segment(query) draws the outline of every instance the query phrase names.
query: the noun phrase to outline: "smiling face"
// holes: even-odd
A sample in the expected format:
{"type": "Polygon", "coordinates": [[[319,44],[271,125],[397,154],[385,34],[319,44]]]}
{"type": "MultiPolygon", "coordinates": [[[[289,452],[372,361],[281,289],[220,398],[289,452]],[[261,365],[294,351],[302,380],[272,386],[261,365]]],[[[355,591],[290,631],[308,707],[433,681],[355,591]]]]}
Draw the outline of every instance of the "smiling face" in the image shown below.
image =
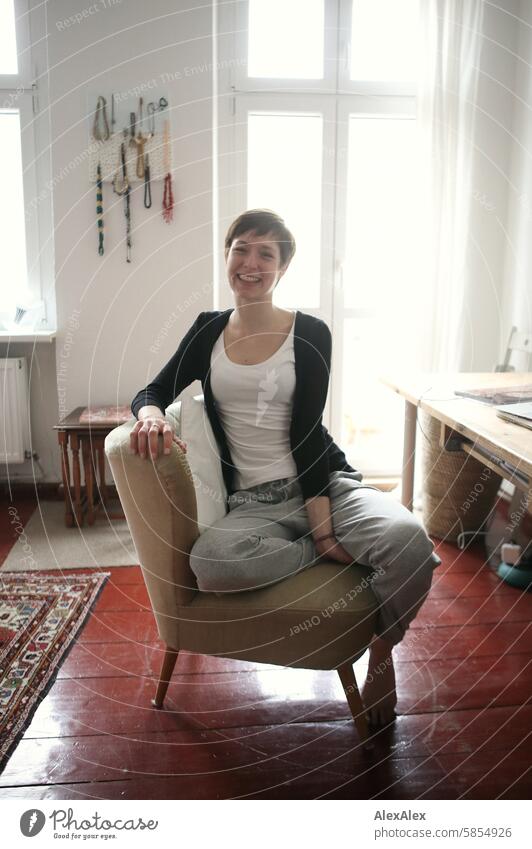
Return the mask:
{"type": "Polygon", "coordinates": [[[254,231],[249,231],[238,236],[232,243],[227,256],[226,267],[229,284],[237,300],[246,300],[258,301],[271,300],[276,284],[284,273],[287,267],[282,267],[279,246],[272,232],[259,237],[254,231]]]}

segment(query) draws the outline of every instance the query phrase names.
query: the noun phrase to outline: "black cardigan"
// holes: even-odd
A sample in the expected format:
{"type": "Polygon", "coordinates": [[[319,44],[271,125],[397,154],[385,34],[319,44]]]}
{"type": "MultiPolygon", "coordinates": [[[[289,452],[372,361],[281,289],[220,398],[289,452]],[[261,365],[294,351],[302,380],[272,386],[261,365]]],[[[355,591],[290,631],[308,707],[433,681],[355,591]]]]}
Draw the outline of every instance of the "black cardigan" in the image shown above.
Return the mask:
{"type": "MultiPolygon", "coordinates": [[[[298,310],[295,317],[294,342],[296,384],[290,429],[290,443],[304,500],[319,495],[328,495],[329,472],[337,470],[356,471],[348,464],[345,456],[322,424],[322,414],[328,391],[332,342],[329,327],[321,320],[298,310]]],[[[222,311],[202,312],[184,337],[175,354],[148,386],[138,392],[131,404],[132,413],[138,418],[138,412],[143,406],[154,405],[164,411],[188,385],[198,378],[202,384],[206,410],[218,444],[224,480],[229,494],[236,490],[233,481],[235,472],[224,431],[218,416],[210,382],[210,361],[213,347],[228,321],[233,309],[222,311]]]]}

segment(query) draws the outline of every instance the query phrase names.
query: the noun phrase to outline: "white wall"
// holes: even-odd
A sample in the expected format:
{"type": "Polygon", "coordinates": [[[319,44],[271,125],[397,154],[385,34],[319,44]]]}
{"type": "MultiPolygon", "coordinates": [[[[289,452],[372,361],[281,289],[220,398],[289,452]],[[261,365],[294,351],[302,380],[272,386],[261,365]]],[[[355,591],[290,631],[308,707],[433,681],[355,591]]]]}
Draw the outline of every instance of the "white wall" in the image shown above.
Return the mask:
{"type": "MultiPolygon", "coordinates": [[[[41,81],[40,181],[53,180],[55,261],[48,244],[43,262],[46,287],[55,286],[58,336],[55,346],[11,346],[11,355],[28,355],[32,378],[32,424],[34,449],[39,452],[46,480],[60,480],[59,456],[52,427],[62,413],[81,404],[127,403],[168,358],[199,311],[212,308],[212,4],[203,0],[96,0],[52,0],[46,7],[37,0],[30,0],[40,16],[46,8],[49,79],[41,81]],[[139,191],[132,196],[133,262],[127,266],[124,256],[124,222],[121,203],[106,184],[104,191],[106,253],[98,257],[95,217],[95,186],[89,183],[86,152],[97,93],[124,95],[137,87],[148,102],[154,92],[167,94],[171,108],[176,209],[174,223],[167,226],[160,216],[161,185],[153,186],[153,210],[144,210],[139,191]],[[46,126],[52,136],[51,165],[47,166],[46,126]],[[61,376],[62,411],[58,401],[57,375],[61,376]]],[[[532,329],[530,222],[532,214],[531,112],[532,4],[526,0],[505,0],[497,6],[485,4],[484,38],[478,99],[472,231],[468,259],[472,289],[479,307],[468,316],[471,343],[466,358],[468,370],[490,370],[503,351],[511,323],[532,329]]],[[[12,478],[34,476],[30,463],[9,470],[12,478]]],[[[122,116],[130,109],[127,99],[121,99],[122,116]]],[[[138,108],[133,94],[130,108],[138,108]]]]}
{"type": "MultiPolygon", "coordinates": [[[[33,443],[41,455],[46,480],[60,480],[60,464],[51,427],[66,411],[89,404],[128,404],[138,389],[165,363],[200,310],[212,309],[212,14],[210,2],[183,0],[52,0],[47,6],[51,149],[55,254],[55,284],[58,336],[55,344],[56,368],[51,367],[50,349],[40,346],[36,352],[42,378],[32,395],[33,443]],[[137,110],[139,91],[145,102],[164,93],[170,104],[175,207],[173,224],[166,224],[161,217],[162,183],[153,183],[151,211],[143,208],[143,186],[132,193],[133,261],[128,265],[125,260],[125,227],[121,201],[107,183],[104,187],[105,256],[97,255],[96,187],[88,181],[87,146],[97,94],[103,94],[110,104],[112,91],[119,95],[120,130],[131,110],[137,110]],[[60,379],[61,401],[59,405],[56,372],[60,379]]],[[[14,478],[33,473],[28,463],[10,470],[14,478]]],[[[31,359],[31,345],[11,353],[28,352],[31,359]]]]}

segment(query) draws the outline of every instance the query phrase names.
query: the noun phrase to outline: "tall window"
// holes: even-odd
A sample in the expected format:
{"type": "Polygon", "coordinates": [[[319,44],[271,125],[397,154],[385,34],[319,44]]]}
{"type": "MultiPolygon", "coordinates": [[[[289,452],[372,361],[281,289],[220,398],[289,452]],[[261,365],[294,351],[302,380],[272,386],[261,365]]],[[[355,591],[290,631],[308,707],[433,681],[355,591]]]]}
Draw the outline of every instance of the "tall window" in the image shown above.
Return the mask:
{"type": "Polygon", "coordinates": [[[2,164],[2,201],[0,205],[0,252],[2,267],[2,285],[0,289],[0,328],[15,331],[23,310],[38,307],[41,295],[39,252],[36,165],[34,137],[34,89],[32,85],[28,4],[22,0],[0,0],[0,160],[2,164]]]}
{"type": "MultiPolygon", "coordinates": [[[[416,270],[417,244],[416,70],[418,0],[242,0],[218,5],[218,206],[220,239],[231,219],[246,207],[270,207],[282,214],[297,238],[297,255],[275,294],[278,306],[300,308],[325,319],[333,331],[333,377],[325,421],[355,467],[372,476],[399,475],[401,467],[402,410],[400,401],[380,383],[378,375],[415,364],[417,321],[416,310],[421,283],[416,270]]],[[[219,275],[219,297],[222,308],[232,305],[222,270],[219,275]]]]}

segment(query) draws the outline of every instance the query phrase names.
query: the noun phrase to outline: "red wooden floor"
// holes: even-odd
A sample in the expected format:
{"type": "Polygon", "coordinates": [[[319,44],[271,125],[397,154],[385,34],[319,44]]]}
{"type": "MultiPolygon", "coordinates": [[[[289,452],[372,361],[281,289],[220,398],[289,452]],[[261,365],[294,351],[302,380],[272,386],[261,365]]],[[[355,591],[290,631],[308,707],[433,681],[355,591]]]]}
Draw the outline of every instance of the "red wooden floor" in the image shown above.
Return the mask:
{"type": "MultiPolygon", "coordinates": [[[[336,673],[284,669],[188,654],[180,655],[163,711],[154,710],[149,704],[162,654],[139,567],[108,569],[112,574],[90,618],[0,778],[0,798],[62,799],[273,798],[529,798],[532,793],[531,753],[532,705],[532,596],[503,584],[484,563],[481,548],[463,553],[445,543],[438,548],[444,564],[435,572],[433,589],[418,619],[396,652],[399,697],[397,722],[376,737],[374,755],[363,754],[336,673]]],[[[9,531],[0,522],[0,552],[7,553],[9,531]]],[[[364,661],[355,666],[362,682],[364,661]]]]}

